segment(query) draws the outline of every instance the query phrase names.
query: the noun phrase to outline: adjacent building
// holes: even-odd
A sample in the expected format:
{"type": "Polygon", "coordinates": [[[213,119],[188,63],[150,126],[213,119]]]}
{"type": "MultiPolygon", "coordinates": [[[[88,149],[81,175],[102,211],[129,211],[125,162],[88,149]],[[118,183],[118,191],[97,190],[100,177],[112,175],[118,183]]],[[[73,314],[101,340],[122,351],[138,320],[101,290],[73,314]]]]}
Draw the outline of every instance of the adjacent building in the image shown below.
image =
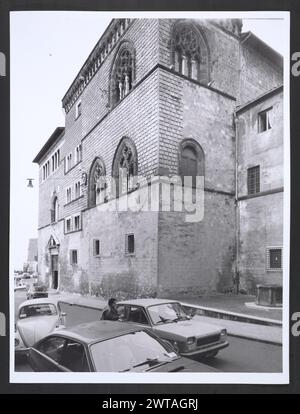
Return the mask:
{"type": "MultiPolygon", "coordinates": [[[[89,56],[61,101],[65,112],[65,126],[56,128],[33,161],[39,165],[39,225],[38,252],[40,277],[53,288],[96,295],[153,296],[195,295],[207,292],[241,290],[253,293],[258,283],[282,283],[283,195],[283,116],[282,57],[250,32],[243,33],[241,19],[196,20],[164,19],[113,19],[89,56]],[[192,177],[190,187],[195,201],[195,176],[204,177],[204,213],[200,221],[187,221],[185,212],[175,208],[168,212],[162,208],[134,211],[123,208],[124,202],[133,204],[140,203],[142,187],[151,194],[150,179],[163,180],[174,177],[192,177]],[[145,178],[144,186],[135,181],[136,175],[145,178]]],[[[172,206],[178,194],[171,185],[172,206]]],[[[160,192],[156,200],[161,207],[163,196],[160,192]]]]}

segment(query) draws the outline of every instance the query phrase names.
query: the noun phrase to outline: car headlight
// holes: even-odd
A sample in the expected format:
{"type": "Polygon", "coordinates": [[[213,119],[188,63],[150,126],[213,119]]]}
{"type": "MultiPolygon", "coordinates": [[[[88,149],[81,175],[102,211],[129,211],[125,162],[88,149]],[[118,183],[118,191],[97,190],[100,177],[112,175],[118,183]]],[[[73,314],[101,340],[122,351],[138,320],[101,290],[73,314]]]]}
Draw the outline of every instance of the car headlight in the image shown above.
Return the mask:
{"type": "Polygon", "coordinates": [[[191,337],[187,338],[187,344],[190,345],[194,344],[196,342],[196,338],[194,337],[191,337]]]}
{"type": "Polygon", "coordinates": [[[188,337],[184,347],[186,352],[193,350],[195,347],[196,349],[196,338],[194,337],[188,337]]]}
{"type": "Polygon", "coordinates": [[[226,329],[222,329],[221,332],[221,339],[225,339],[227,336],[227,330],[226,329]]]}

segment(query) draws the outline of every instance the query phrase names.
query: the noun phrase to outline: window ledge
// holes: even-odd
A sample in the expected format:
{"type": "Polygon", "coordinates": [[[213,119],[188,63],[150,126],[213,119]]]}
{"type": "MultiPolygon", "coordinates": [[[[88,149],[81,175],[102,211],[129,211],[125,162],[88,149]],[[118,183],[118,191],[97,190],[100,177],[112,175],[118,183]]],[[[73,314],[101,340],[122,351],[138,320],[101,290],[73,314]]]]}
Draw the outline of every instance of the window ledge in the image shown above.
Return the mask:
{"type": "Polygon", "coordinates": [[[82,228],[76,230],[66,231],[65,230],[64,235],[66,235],[74,233],[81,231],[82,231],[82,228]]]}

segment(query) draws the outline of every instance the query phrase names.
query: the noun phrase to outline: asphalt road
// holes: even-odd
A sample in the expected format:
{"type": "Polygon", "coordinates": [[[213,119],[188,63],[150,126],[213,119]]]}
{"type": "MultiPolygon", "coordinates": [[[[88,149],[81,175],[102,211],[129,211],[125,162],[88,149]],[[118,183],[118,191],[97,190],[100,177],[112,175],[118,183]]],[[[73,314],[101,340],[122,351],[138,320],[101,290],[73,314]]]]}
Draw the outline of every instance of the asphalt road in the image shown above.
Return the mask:
{"type": "MultiPolygon", "coordinates": [[[[208,359],[203,359],[200,361],[214,367],[222,372],[262,372],[266,373],[277,372],[281,372],[282,368],[282,347],[255,341],[233,337],[229,337],[230,346],[220,351],[218,355],[214,358],[208,359]]],[[[66,322],[67,328],[79,323],[86,322],[100,318],[100,312],[97,310],[75,306],[63,305],[62,310],[67,313],[66,322]]],[[[16,366],[16,371],[24,371],[31,370],[25,362],[16,366]]],[[[16,306],[24,300],[25,293],[18,292],[16,296],[16,306]]]]}

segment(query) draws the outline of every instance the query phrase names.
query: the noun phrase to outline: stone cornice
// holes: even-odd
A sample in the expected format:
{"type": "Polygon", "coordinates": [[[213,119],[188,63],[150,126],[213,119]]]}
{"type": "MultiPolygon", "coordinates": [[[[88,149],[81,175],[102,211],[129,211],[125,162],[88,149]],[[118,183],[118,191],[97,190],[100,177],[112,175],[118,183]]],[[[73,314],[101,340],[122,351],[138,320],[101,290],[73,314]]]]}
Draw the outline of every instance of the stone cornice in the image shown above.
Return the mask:
{"type": "Polygon", "coordinates": [[[120,40],[131,25],[135,19],[113,19],[85,62],[68,90],[62,100],[62,105],[66,113],[68,113],[82,92],[102,65],[108,56],[120,41],[120,40]]]}

